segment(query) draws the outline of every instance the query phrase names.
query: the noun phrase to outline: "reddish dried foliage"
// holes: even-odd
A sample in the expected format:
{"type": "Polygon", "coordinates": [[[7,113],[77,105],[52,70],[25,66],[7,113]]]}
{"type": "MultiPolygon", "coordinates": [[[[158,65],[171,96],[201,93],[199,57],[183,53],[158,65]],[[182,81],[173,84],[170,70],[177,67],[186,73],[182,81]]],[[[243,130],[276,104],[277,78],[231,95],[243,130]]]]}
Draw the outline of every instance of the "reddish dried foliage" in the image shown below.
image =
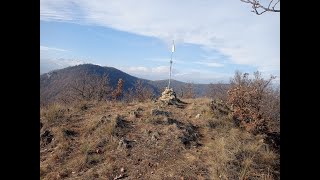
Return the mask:
{"type": "MultiPolygon", "coordinates": [[[[267,122],[273,120],[271,116],[264,112],[265,108],[264,106],[268,96],[273,91],[270,87],[270,82],[276,77],[272,76],[268,80],[264,80],[259,72],[254,72],[254,79],[248,79],[248,73],[243,74],[239,72],[236,72],[235,76],[231,83],[231,87],[228,92],[228,98],[227,102],[233,109],[234,114],[234,118],[239,121],[239,125],[243,127],[250,132],[261,133],[265,133],[269,130],[267,122]]],[[[273,112],[277,113],[278,111],[273,112]]]]}
{"type": "Polygon", "coordinates": [[[117,88],[112,92],[112,96],[113,100],[117,100],[122,96],[123,92],[124,80],[122,80],[121,77],[118,81],[117,88]]]}

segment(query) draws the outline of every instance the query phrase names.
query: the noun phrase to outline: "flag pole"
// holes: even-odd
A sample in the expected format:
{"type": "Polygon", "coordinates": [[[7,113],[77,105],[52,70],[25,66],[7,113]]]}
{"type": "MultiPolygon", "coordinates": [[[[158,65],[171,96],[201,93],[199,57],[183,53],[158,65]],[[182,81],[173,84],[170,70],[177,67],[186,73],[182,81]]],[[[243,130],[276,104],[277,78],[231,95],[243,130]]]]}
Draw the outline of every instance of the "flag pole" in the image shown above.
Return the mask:
{"type": "Polygon", "coordinates": [[[173,41],[171,54],[170,67],[170,72],[168,73],[170,73],[169,77],[168,88],[170,88],[171,77],[172,71],[172,59],[173,53],[175,50],[174,39],[173,41]]]}

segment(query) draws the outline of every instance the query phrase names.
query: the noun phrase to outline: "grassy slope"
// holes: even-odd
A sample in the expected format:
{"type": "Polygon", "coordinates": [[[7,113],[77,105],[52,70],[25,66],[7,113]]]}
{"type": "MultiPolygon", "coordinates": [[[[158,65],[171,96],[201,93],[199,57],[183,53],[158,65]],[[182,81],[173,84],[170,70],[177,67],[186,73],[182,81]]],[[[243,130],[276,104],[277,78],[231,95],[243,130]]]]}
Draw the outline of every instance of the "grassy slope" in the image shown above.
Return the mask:
{"type": "Polygon", "coordinates": [[[48,108],[41,108],[41,122],[43,126],[40,130],[41,135],[48,131],[50,135],[40,137],[40,155],[41,179],[112,179],[123,176],[123,179],[247,179],[279,179],[279,155],[271,150],[264,142],[262,136],[254,136],[235,127],[230,119],[231,115],[213,111],[208,107],[209,99],[186,99],[187,104],[183,109],[172,106],[161,107],[160,104],[152,102],[124,104],[120,102],[115,103],[107,102],[100,104],[80,104],[76,106],[67,108],[57,104],[48,108]],[[152,108],[167,112],[169,116],[163,115],[152,115],[152,108]],[[50,138],[54,139],[49,143],[50,138]]]}

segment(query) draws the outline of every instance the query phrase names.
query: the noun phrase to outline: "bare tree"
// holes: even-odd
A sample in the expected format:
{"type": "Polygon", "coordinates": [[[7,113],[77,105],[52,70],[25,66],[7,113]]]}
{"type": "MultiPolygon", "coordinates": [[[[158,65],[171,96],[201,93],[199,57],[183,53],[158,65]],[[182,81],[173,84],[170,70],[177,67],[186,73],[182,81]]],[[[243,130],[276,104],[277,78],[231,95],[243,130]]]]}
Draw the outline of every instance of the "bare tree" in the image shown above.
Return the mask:
{"type": "Polygon", "coordinates": [[[68,85],[64,94],[62,98],[59,99],[63,100],[66,104],[67,103],[78,101],[88,101],[95,100],[100,101],[108,99],[111,95],[112,89],[109,83],[109,79],[107,75],[106,74],[101,77],[102,76],[94,75],[89,75],[85,72],[81,77],[77,79],[73,82],[68,85]]]}
{"type": "Polygon", "coordinates": [[[269,3],[265,5],[263,5],[259,2],[261,1],[255,0],[239,0],[245,3],[251,4],[253,9],[252,12],[257,13],[255,14],[260,15],[266,12],[280,12],[280,8],[277,9],[276,6],[279,5],[280,1],[281,0],[277,0],[275,1],[273,0],[269,0],[269,3]]]}
{"type": "Polygon", "coordinates": [[[123,97],[124,101],[128,102],[132,102],[134,100],[135,96],[134,90],[132,86],[131,88],[129,88],[124,92],[123,97]]]}
{"type": "Polygon", "coordinates": [[[184,98],[188,98],[187,99],[191,98],[195,98],[194,84],[192,83],[187,83],[184,89],[185,89],[184,92],[184,98]]]}
{"type": "Polygon", "coordinates": [[[185,96],[184,92],[185,93],[184,91],[185,87],[181,86],[182,87],[178,87],[180,88],[176,91],[177,93],[180,98],[184,98],[185,96]]]}
{"type": "Polygon", "coordinates": [[[144,84],[141,80],[137,80],[135,83],[133,88],[129,88],[126,92],[124,96],[125,96],[125,100],[129,102],[132,101],[136,100],[140,102],[143,102],[154,97],[154,93],[152,89],[144,84]]]}
{"type": "Polygon", "coordinates": [[[214,84],[210,83],[208,86],[207,92],[206,93],[207,97],[209,97],[213,99],[217,99],[225,101],[227,98],[228,85],[221,83],[214,84]]]}

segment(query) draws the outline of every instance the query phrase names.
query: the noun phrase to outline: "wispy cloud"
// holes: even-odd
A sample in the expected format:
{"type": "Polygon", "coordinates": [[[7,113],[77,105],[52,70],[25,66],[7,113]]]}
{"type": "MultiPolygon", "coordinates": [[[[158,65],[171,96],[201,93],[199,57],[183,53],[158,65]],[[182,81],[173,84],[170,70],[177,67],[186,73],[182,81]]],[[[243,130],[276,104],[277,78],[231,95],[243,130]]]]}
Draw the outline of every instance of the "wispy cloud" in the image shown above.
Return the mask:
{"type": "MultiPolygon", "coordinates": [[[[203,83],[218,82],[222,81],[225,82],[229,82],[230,78],[234,74],[225,73],[221,73],[203,70],[193,69],[184,69],[184,71],[183,72],[173,68],[172,73],[172,78],[176,80],[187,82],[203,83]]],[[[121,70],[135,76],[142,78],[153,80],[168,79],[169,77],[169,66],[165,66],[149,67],[137,66],[139,67],[117,67],[121,70]]]]}
{"type": "Polygon", "coordinates": [[[60,58],[56,59],[46,58],[40,58],[40,74],[50,72],[48,71],[64,68],[70,66],[76,66],[74,65],[84,64],[88,62],[82,60],[68,59],[60,58]]]}
{"type": "Polygon", "coordinates": [[[194,62],[195,64],[199,64],[204,65],[210,67],[222,67],[225,65],[223,64],[212,62],[194,62]]]}
{"type": "MultiPolygon", "coordinates": [[[[194,45],[198,45],[206,52],[210,54],[197,63],[210,67],[225,67],[239,65],[254,67],[265,74],[279,74],[280,68],[279,61],[280,63],[280,22],[279,13],[271,13],[260,16],[253,14],[250,7],[237,0],[231,1],[207,0],[189,0],[184,2],[168,0],[140,0],[138,5],[135,1],[129,0],[112,0],[108,1],[98,0],[40,0],[40,19],[46,21],[64,21],[69,22],[103,26],[144,36],[154,37],[163,41],[170,47],[172,39],[175,39],[176,47],[183,43],[189,43],[194,45]],[[214,61],[211,59],[226,59],[230,62],[214,61]]],[[[166,77],[168,72],[161,68],[155,69],[148,67],[128,67],[123,69],[130,73],[139,73],[144,76],[147,74],[159,74],[158,78],[166,77]]],[[[204,76],[220,77],[220,74],[213,74],[209,72],[203,72],[190,71],[181,73],[180,77],[187,78],[207,78],[204,76]]],[[[169,62],[170,58],[158,58],[150,61],[169,62]]],[[[184,61],[174,59],[174,63],[183,64],[184,61]]],[[[51,50],[59,51],[59,48],[51,48],[51,50]]],[[[221,76],[225,79],[226,74],[221,76]]],[[[229,77],[233,77],[232,73],[229,77]]]]}
{"type": "MultiPolygon", "coordinates": [[[[153,67],[135,66],[122,66],[118,67],[115,67],[131,75],[141,78],[152,80],[168,79],[169,77],[169,66],[157,66],[153,67]]],[[[173,78],[176,75],[174,74],[178,74],[179,72],[177,69],[173,68],[172,71],[173,78]]]]}
{"type": "Polygon", "coordinates": [[[67,50],[53,47],[41,46],[40,44],[40,50],[43,51],[60,51],[65,52],[69,50],[67,50]]]}
{"type": "MultiPolygon", "coordinates": [[[[120,67],[118,68],[126,72],[134,74],[145,75],[151,75],[149,74],[158,75],[165,75],[167,76],[169,72],[169,66],[164,66],[150,67],[136,66],[138,67],[132,66],[130,67],[120,67]]],[[[176,71],[176,69],[173,69],[173,73],[177,72],[176,71]]]]}
{"type": "Polygon", "coordinates": [[[186,82],[203,83],[212,83],[223,82],[228,83],[230,79],[231,76],[232,78],[232,74],[226,73],[221,73],[210,71],[200,70],[192,69],[188,69],[190,70],[186,70],[183,72],[178,73],[173,76],[174,79],[186,82]]]}
{"type": "Polygon", "coordinates": [[[149,73],[150,71],[151,70],[145,67],[139,66],[141,67],[132,67],[124,68],[127,72],[134,73],[139,73],[137,74],[145,73],[149,73]]]}
{"type": "Polygon", "coordinates": [[[40,61],[44,62],[42,63],[47,63],[61,67],[64,67],[77,65],[87,63],[84,61],[80,60],[68,59],[60,58],[58,59],[40,59],[40,61]]]}
{"type": "MultiPolygon", "coordinates": [[[[169,63],[171,59],[169,58],[149,58],[145,60],[149,61],[158,62],[169,63]]],[[[183,61],[175,58],[174,58],[171,60],[175,63],[180,64],[185,64],[187,63],[183,61]]]]}
{"type": "Polygon", "coordinates": [[[280,58],[279,43],[279,26],[280,28],[279,14],[275,13],[270,13],[263,16],[257,16],[250,12],[250,8],[239,1],[197,0],[190,0],[183,3],[179,1],[163,0],[159,1],[141,0],[139,4],[134,1],[126,0],[105,1],[93,0],[89,1],[85,0],[41,0],[40,17],[43,20],[59,20],[79,22],[104,26],[141,35],[159,38],[170,45],[172,39],[175,39],[177,44],[182,43],[190,43],[200,45],[205,50],[209,51],[213,49],[229,57],[233,64],[250,65],[258,67],[266,65],[274,65],[278,63],[280,58]]]}
{"type": "Polygon", "coordinates": [[[76,22],[83,21],[83,13],[82,13],[78,3],[74,0],[40,0],[40,18],[41,20],[52,21],[63,21],[76,22]]]}

